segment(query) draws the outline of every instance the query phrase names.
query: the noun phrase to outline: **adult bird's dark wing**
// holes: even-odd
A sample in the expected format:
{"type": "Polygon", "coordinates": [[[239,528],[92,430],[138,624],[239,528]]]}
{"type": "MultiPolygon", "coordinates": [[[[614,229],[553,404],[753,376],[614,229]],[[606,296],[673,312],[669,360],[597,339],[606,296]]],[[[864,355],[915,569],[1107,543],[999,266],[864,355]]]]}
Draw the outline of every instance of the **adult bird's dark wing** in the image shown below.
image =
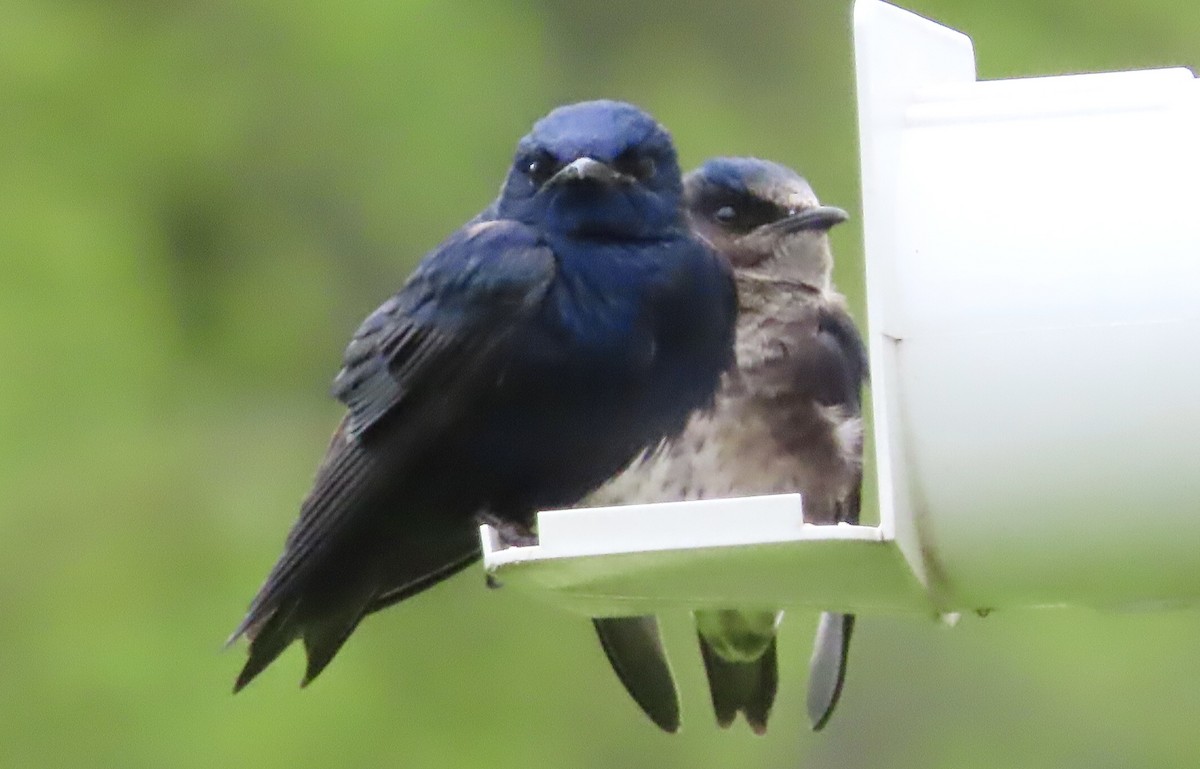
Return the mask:
{"type": "Polygon", "coordinates": [[[421,451],[446,431],[504,373],[508,347],[515,332],[534,315],[556,273],[554,255],[530,229],[514,222],[495,221],[474,223],[457,232],[423,262],[401,291],[365,319],[348,346],[332,392],[349,410],[333,438],[282,554],[231,639],[245,634],[251,638],[250,657],[235,687],[242,688],[298,637],[303,637],[309,655],[306,682],[320,673],[366,612],[412,594],[461,569],[478,557],[478,538],[472,526],[427,535],[418,527],[402,558],[390,558],[386,564],[348,551],[347,541],[377,534],[381,519],[405,516],[400,502],[385,495],[411,470],[421,451]]]}

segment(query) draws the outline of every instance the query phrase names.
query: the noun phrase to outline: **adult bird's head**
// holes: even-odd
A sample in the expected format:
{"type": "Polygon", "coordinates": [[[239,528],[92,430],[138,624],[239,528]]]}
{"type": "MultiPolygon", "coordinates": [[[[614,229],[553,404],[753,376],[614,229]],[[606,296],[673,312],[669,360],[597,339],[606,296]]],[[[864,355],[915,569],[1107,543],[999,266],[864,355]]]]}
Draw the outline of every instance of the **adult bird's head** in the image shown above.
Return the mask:
{"type": "Polygon", "coordinates": [[[848,219],[848,214],[840,208],[822,205],[806,180],[787,167],[765,160],[738,157],[711,159],[684,178],[685,200],[693,229],[729,259],[740,277],[756,273],[806,285],[822,291],[830,289],[833,260],[828,238],[829,228],[848,219]]]}
{"type": "Polygon", "coordinates": [[[602,239],[652,239],[684,227],[681,174],[670,134],[647,113],[628,103],[601,100],[558,107],[536,123],[530,133],[519,142],[514,161],[496,204],[497,215],[572,236],[602,239]]]}

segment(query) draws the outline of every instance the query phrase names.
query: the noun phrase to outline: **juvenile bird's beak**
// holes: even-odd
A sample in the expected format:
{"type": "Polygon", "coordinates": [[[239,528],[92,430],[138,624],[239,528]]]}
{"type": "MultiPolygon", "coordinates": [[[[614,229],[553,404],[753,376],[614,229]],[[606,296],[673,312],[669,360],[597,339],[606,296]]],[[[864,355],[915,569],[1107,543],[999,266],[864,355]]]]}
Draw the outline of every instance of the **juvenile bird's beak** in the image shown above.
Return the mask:
{"type": "Polygon", "coordinates": [[[556,173],[545,183],[548,186],[571,182],[588,180],[603,184],[613,184],[628,179],[625,175],[618,172],[608,165],[602,162],[589,157],[580,157],[565,166],[556,173]]]}
{"type": "Polygon", "coordinates": [[[807,230],[824,231],[849,219],[849,214],[842,209],[831,206],[818,206],[799,211],[779,221],[772,223],[770,227],[784,233],[794,233],[807,230]]]}

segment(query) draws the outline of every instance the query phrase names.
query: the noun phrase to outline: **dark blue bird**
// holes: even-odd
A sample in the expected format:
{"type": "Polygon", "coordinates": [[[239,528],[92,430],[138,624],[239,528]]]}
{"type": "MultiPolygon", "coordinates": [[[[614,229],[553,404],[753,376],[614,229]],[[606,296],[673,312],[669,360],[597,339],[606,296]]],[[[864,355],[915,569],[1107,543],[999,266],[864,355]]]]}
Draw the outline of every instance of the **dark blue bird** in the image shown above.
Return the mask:
{"type": "Polygon", "coordinates": [[[723,371],[731,365],[736,306],[734,282],[726,262],[690,232],[683,209],[681,177],[671,137],[652,117],[628,103],[597,101],[561,107],[540,120],[520,143],[497,201],[424,258],[402,289],[363,321],[346,351],[332,392],[347,408],[279,558],[232,638],[250,637],[249,658],[234,687],[241,689],[299,637],[307,652],[306,684],[327,665],[366,614],[416,594],[464,568],[479,557],[478,521],[497,523],[514,538],[528,535],[536,510],[569,506],[619,471],[642,452],[682,430],[692,412],[710,406],[723,371]]]}
{"type": "MultiPolygon", "coordinates": [[[[646,456],[584,501],[596,505],[700,499],[800,491],[806,522],[858,522],[861,478],[861,391],[867,376],[867,352],[843,299],[831,285],[832,256],[827,230],[848,217],[843,210],[821,205],[809,184],[788,167],[753,158],[716,158],[686,176],[685,196],[694,229],[730,260],[735,270],[739,300],[735,369],[727,375],[714,409],[694,414],[684,432],[653,455],[646,456]]],[[[776,628],[783,612],[730,609],[695,612],[699,641],[718,723],[728,727],[740,711],[756,732],[764,732],[777,689],[776,628]]],[[[678,722],[678,700],[654,616],[594,619],[603,648],[629,693],[655,722],[673,732],[678,722]]],[[[844,680],[853,615],[823,613],[810,666],[808,709],[813,729],[823,728],[838,701],[844,680]]]]}

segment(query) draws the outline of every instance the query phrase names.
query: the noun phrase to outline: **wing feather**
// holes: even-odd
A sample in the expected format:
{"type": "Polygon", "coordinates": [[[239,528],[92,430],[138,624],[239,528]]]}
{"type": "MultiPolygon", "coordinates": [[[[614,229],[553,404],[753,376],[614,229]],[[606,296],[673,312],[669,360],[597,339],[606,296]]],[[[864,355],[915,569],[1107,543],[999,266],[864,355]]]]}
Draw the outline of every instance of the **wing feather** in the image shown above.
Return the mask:
{"type": "MultiPolygon", "coordinates": [[[[308,574],[321,565],[327,554],[382,513],[372,501],[386,484],[394,484],[410,470],[418,448],[426,446],[471,408],[473,402],[504,370],[507,346],[515,331],[532,318],[556,273],[554,255],[529,229],[514,222],[482,222],[460,230],[425,260],[402,290],[365,319],[346,349],[343,366],[334,383],[333,394],[347,406],[347,413],[333,437],[299,517],[287,537],[284,552],[268,576],[233,638],[245,633],[254,636],[277,609],[300,592],[308,574]]],[[[379,586],[389,595],[407,595],[470,563],[466,547],[447,556],[451,563],[429,563],[427,558],[413,559],[422,573],[388,575],[389,585],[379,586]]],[[[403,515],[402,510],[386,510],[386,514],[403,515]]],[[[373,596],[364,606],[377,605],[373,596]]]]}

